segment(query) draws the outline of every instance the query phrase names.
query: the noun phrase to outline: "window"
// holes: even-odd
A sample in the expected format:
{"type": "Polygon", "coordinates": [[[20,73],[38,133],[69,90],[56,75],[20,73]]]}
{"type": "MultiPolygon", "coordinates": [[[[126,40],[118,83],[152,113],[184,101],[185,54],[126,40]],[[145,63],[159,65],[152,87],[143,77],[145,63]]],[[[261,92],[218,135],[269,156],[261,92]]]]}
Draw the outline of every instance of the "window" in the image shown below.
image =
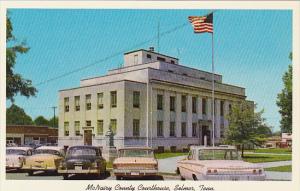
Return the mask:
{"type": "Polygon", "coordinates": [[[175,96],[170,96],[170,111],[175,111],[175,96]]]}
{"type": "Polygon", "coordinates": [[[220,104],[220,116],[224,116],[224,101],[221,101],[220,104]]]}
{"type": "Polygon", "coordinates": [[[69,122],[64,122],[64,136],[69,136],[69,122]]]}
{"type": "Polygon", "coordinates": [[[103,120],[97,120],[97,135],[103,135],[103,120]]]}
{"type": "Polygon", "coordinates": [[[197,111],[197,97],[192,97],[192,113],[196,113],[197,111]]]}
{"type": "Polygon", "coordinates": [[[116,135],[117,129],[117,119],[111,119],[110,123],[112,130],[112,131],[114,134],[115,135],[116,135]]]}
{"type": "Polygon", "coordinates": [[[75,135],[78,136],[80,135],[80,121],[75,121],[75,126],[74,124],[75,128],[75,135]]]}
{"type": "Polygon", "coordinates": [[[158,59],[156,60],[165,62],[165,58],[159,57],[156,58],[158,59]]]}
{"type": "Polygon", "coordinates": [[[181,135],[182,137],[186,137],[186,123],[184,122],[182,123],[181,124],[181,135]]]}
{"type": "Polygon", "coordinates": [[[202,114],[206,115],[207,111],[206,113],[207,105],[206,107],[207,103],[205,98],[202,98],[202,114]]]}
{"type": "Polygon", "coordinates": [[[197,123],[192,123],[192,136],[195,137],[197,136],[197,123]]]}
{"type": "Polygon", "coordinates": [[[140,120],[138,119],[133,119],[133,136],[137,137],[140,136],[140,120]]]}
{"type": "Polygon", "coordinates": [[[157,110],[162,110],[163,108],[163,95],[159,95],[158,93],[157,98],[157,110]]]}
{"type": "Polygon", "coordinates": [[[91,121],[89,120],[86,121],[86,126],[89,127],[91,126],[91,121]]]}
{"type": "Polygon", "coordinates": [[[170,122],[170,137],[175,137],[175,122],[170,122]]]}
{"type": "Polygon", "coordinates": [[[103,93],[98,93],[97,96],[97,101],[98,109],[103,109],[103,93]]]}
{"type": "Polygon", "coordinates": [[[135,108],[139,108],[140,106],[140,92],[136,91],[134,91],[133,94],[133,107],[135,108]]]}
{"type": "Polygon", "coordinates": [[[65,97],[64,100],[64,108],[65,112],[69,112],[69,97],[65,97]]]}
{"type": "Polygon", "coordinates": [[[80,96],[75,96],[75,111],[80,111],[80,96]]]}
{"type": "Polygon", "coordinates": [[[175,64],[174,60],[171,60],[171,64],[175,64]]]}
{"type": "Polygon", "coordinates": [[[163,137],[163,121],[157,121],[157,136],[159,137],[163,137]]]}
{"type": "Polygon", "coordinates": [[[182,112],[186,112],[186,96],[183,95],[181,101],[181,110],[182,112]]]}
{"type": "Polygon", "coordinates": [[[91,94],[87,94],[89,95],[86,95],[86,110],[91,110],[91,94]]]}
{"type": "Polygon", "coordinates": [[[109,93],[111,94],[111,106],[112,108],[117,107],[117,91],[113,91],[109,93]]]}
{"type": "Polygon", "coordinates": [[[134,55],[134,65],[137,65],[138,63],[138,55],[134,55]]]}
{"type": "Polygon", "coordinates": [[[150,59],[151,59],[151,55],[149,54],[147,54],[147,58],[150,59]]]}

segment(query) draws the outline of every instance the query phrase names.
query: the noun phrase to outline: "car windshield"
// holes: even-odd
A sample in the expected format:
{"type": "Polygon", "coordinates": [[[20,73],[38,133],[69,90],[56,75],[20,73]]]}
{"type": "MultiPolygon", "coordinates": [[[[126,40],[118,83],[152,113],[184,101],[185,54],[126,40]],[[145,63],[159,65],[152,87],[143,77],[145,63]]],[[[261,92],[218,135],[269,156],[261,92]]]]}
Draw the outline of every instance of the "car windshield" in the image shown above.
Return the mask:
{"type": "Polygon", "coordinates": [[[119,153],[119,157],[144,157],[151,158],[155,155],[153,155],[153,151],[152,150],[144,149],[123,149],[125,150],[120,150],[119,153]]]}
{"type": "Polygon", "coordinates": [[[85,156],[87,155],[92,156],[96,156],[96,150],[91,148],[71,148],[70,150],[69,148],[67,155],[70,156],[85,156]]]}
{"type": "Polygon", "coordinates": [[[26,155],[26,151],[18,149],[7,149],[6,152],[7,155],[26,155]]]}
{"type": "Polygon", "coordinates": [[[34,151],[34,155],[39,154],[49,154],[61,156],[62,155],[59,151],[50,149],[38,149],[34,151]]]}
{"type": "Polygon", "coordinates": [[[199,153],[199,160],[239,160],[239,155],[237,151],[235,150],[225,150],[215,149],[217,150],[212,149],[206,150],[201,150],[200,148],[199,153]]]}

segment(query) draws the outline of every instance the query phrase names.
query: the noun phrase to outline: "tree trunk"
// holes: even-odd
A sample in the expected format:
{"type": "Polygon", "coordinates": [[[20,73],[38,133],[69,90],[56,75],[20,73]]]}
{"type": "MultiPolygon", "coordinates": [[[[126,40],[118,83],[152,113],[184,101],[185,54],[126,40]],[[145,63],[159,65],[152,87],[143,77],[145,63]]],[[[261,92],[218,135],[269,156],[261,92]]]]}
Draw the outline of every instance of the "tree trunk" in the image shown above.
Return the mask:
{"type": "Polygon", "coordinates": [[[242,144],[242,158],[244,158],[244,144],[242,144]]]}

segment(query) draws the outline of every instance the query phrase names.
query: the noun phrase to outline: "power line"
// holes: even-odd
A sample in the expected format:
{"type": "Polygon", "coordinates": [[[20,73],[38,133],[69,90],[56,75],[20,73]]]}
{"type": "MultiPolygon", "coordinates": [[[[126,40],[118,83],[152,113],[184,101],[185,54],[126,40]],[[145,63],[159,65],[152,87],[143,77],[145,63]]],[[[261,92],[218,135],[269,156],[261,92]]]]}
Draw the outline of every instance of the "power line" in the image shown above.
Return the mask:
{"type": "MultiPolygon", "coordinates": [[[[95,65],[109,60],[113,58],[123,54],[123,53],[133,49],[137,47],[140,47],[156,39],[157,39],[158,36],[156,35],[151,38],[147,40],[142,42],[135,45],[130,48],[124,49],[108,56],[99,60],[93,62],[89,64],[70,71],[52,78],[48,79],[44,81],[38,82],[40,83],[35,84],[35,86],[40,86],[45,84],[59,79],[70,75],[86,69],[95,65]]],[[[173,28],[163,32],[158,35],[161,37],[162,37],[169,34],[174,32],[188,25],[189,23],[186,22],[173,28]]]]}

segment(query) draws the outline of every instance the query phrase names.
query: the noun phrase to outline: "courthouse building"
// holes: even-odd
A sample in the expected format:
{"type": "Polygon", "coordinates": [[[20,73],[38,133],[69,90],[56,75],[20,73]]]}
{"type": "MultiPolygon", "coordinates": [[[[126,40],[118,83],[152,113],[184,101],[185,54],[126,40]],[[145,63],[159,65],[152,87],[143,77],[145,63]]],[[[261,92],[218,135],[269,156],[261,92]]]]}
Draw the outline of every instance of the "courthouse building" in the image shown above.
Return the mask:
{"type": "MultiPolygon", "coordinates": [[[[208,144],[212,144],[212,73],[181,65],[178,59],[173,57],[154,52],[153,50],[140,50],[124,53],[124,63],[123,67],[108,71],[108,75],[80,80],[80,87],[61,90],[59,94],[59,145],[80,145],[85,144],[105,147],[107,139],[105,135],[110,127],[114,133],[114,145],[118,148],[126,146],[141,146],[148,145],[156,149],[173,150],[179,150],[184,149],[193,144],[204,145],[204,136],[208,144]]],[[[223,136],[229,122],[224,118],[228,113],[232,104],[237,101],[245,100],[245,88],[223,83],[221,75],[215,73],[215,142],[218,143],[223,136]]]]}

